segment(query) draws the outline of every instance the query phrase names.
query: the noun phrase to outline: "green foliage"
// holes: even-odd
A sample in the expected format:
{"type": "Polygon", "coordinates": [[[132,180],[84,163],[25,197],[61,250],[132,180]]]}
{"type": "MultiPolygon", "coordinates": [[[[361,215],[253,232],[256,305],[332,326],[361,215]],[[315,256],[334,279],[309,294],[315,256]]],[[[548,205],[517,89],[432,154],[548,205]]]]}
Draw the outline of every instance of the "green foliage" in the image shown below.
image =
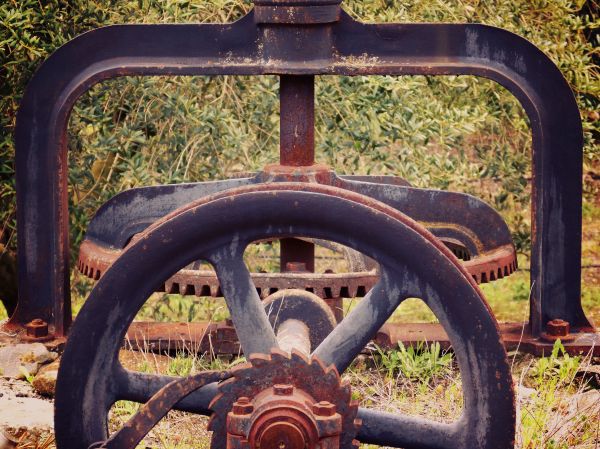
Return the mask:
{"type": "Polygon", "coordinates": [[[128,418],[136,413],[140,409],[141,404],[134,402],[121,400],[116,402],[111,409],[111,413],[115,418],[120,416],[128,418]]]}
{"type": "Polygon", "coordinates": [[[182,352],[176,354],[174,358],[171,358],[167,367],[166,374],[174,376],[189,376],[201,371],[212,370],[223,371],[245,362],[245,357],[240,357],[234,358],[232,361],[224,360],[214,356],[214,354],[200,357],[195,356],[191,356],[187,353],[182,352]]]}
{"type": "MultiPolygon", "coordinates": [[[[510,94],[492,82],[468,77],[377,77],[320,77],[317,81],[317,158],[346,173],[399,174],[418,186],[460,190],[476,194],[501,211],[511,226],[519,249],[526,252],[530,246],[528,201],[530,179],[528,122],[520,106],[510,94]]],[[[71,203],[71,234],[74,251],[93,212],[116,192],[136,186],[220,178],[234,171],[255,170],[277,159],[278,111],[277,77],[199,77],[149,78],[131,77],[104,82],[83,95],[75,107],[69,126],[69,188],[71,203]]],[[[33,72],[51,52],[81,32],[111,23],[210,22],[233,21],[250,9],[250,1],[226,0],[121,0],[117,1],[85,0],[61,1],[9,0],[0,5],[0,108],[0,220],[15,247],[14,143],[12,137],[18,103],[33,72]]],[[[584,34],[598,26],[598,20],[579,13],[583,2],[567,0],[503,0],[489,3],[476,0],[368,0],[349,0],[343,4],[354,17],[367,21],[423,21],[480,22],[505,27],[535,42],[558,64],[576,92],[584,120],[586,169],[593,169],[598,160],[598,146],[593,139],[599,125],[593,114],[598,108],[598,75],[592,59],[596,51],[584,34]]]]}
{"type": "Polygon", "coordinates": [[[223,320],[229,317],[228,310],[223,300],[210,297],[206,297],[184,296],[176,294],[155,294],[150,297],[136,316],[136,320],[147,321],[171,322],[178,321],[191,322],[205,320],[216,322],[223,320]]]}
{"type": "Polygon", "coordinates": [[[398,349],[384,350],[377,348],[377,356],[382,368],[386,373],[389,378],[395,378],[399,376],[426,384],[434,377],[444,375],[450,373],[453,361],[453,357],[451,353],[442,351],[438,341],[428,346],[426,343],[420,342],[415,346],[406,347],[399,341],[398,349]]]}
{"type": "Polygon", "coordinates": [[[560,386],[564,386],[571,383],[579,367],[582,358],[578,356],[571,356],[566,352],[564,347],[560,340],[557,340],[549,357],[538,358],[530,373],[534,378],[536,386],[548,390],[552,390],[560,386]]]}
{"type": "Polygon", "coordinates": [[[194,358],[185,356],[185,354],[178,354],[175,358],[171,359],[167,370],[167,374],[173,376],[177,376],[184,377],[189,375],[193,373],[194,369],[194,358]]]}
{"type": "Polygon", "coordinates": [[[19,366],[19,370],[23,376],[26,381],[31,385],[35,377],[35,375],[31,374],[27,369],[25,366],[19,366]]]}
{"type": "Polygon", "coordinates": [[[575,379],[576,374],[582,361],[581,357],[574,357],[567,354],[561,342],[557,340],[550,355],[537,359],[527,374],[531,379],[535,394],[522,404],[520,416],[520,438],[519,447],[528,448],[542,447],[546,448],[565,449],[576,446],[585,442],[593,443],[598,437],[597,415],[598,411],[597,407],[587,410],[573,409],[573,403],[582,392],[582,388],[575,379]],[[562,428],[570,428],[572,432],[567,432],[562,428]],[[576,395],[570,397],[568,393],[576,395]]]}

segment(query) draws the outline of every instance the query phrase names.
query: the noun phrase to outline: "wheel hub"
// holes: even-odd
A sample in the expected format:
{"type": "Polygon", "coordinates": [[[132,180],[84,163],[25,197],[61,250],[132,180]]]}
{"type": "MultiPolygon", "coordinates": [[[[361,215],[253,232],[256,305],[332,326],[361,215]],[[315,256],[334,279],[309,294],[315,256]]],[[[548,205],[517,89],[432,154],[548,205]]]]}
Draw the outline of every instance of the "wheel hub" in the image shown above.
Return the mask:
{"type": "Polygon", "coordinates": [[[352,400],[349,384],[342,383],[339,375],[334,367],[327,368],[315,357],[310,359],[298,351],[292,351],[291,355],[279,350],[273,350],[270,355],[252,355],[249,362],[233,370],[233,377],[221,384],[217,395],[210,406],[213,412],[208,429],[213,431],[211,449],[311,449],[319,447],[325,449],[354,448],[359,445],[354,439],[361,422],[356,418],[358,404],[352,400]]]}

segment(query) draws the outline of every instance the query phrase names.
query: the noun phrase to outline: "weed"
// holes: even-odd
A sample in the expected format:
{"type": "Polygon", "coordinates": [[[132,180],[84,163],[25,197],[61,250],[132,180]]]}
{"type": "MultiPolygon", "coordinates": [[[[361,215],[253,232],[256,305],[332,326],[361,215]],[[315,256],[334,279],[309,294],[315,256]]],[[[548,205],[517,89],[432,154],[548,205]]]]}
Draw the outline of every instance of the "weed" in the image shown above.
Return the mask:
{"type": "Polygon", "coordinates": [[[24,366],[20,366],[19,369],[25,380],[30,384],[32,384],[33,381],[35,376],[28,371],[24,366]]]}
{"type": "Polygon", "coordinates": [[[385,351],[377,347],[377,357],[383,369],[389,378],[394,378],[402,376],[413,381],[418,381],[424,384],[428,384],[434,376],[438,376],[449,373],[453,360],[452,354],[448,352],[443,352],[438,341],[428,346],[426,343],[420,342],[415,346],[406,347],[400,342],[397,349],[385,351]]]}
{"type": "Polygon", "coordinates": [[[531,371],[531,375],[533,376],[537,387],[547,389],[553,389],[559,386],[564,386],[571,383],[581,363],[581,357],[577,356],[570,356],[565,350],[563,345],[560,340],[556,340],[551,353],[549,357],[541,357],[535,363],[531,371]]]}

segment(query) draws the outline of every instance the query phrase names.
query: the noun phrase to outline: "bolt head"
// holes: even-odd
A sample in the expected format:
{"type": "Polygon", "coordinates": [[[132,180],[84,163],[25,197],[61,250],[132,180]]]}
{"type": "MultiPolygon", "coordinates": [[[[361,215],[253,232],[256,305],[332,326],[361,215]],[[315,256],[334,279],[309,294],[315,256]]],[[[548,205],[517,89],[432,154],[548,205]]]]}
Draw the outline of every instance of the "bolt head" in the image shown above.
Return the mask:
{"type": "Polygon", "coordinates": [[[280,396],[288,396],[293,394],[294,387],[290,384],[275,384],[273,387],[274,394],[280,396]]]}
{"type": "Polygon", "coordinates": [[[324,417],[333,416],[336,412],[336,406],[328,401],[323,401],[313,404],[313,413],[318,416],[326,416],[324,417]]]}
{"type": "Polygon", "coordinates": [[[548,335],[555,337],[563,337],[569,335],[570,329],[569,322],[561,319],[555,319],[548,322],[546,326],[546,331],[548,335]]]}
{"type": "Polygon", "coordinates": [[[240,397],[233,405],[232,412],[237,415],[246,415],[251,414],[254,410],[254,406],[247,397],[240,397]]]}
{"type": "Polygon", "coordinates": [[[48,324],[41,319],[37,318],[30,322],[25,325],[27,337],[39,338],[48,336],[48,324]]]}

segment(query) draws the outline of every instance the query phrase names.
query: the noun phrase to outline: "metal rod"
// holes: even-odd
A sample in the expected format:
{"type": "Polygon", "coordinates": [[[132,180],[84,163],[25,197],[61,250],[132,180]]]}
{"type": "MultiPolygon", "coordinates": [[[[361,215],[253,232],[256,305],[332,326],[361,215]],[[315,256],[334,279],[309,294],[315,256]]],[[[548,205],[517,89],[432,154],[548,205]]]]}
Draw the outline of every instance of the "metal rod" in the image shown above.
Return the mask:
{"type": "Polygon", "coordinates": [[[284,238],[280,240],[280,272],[314,272],[315,268],[314,253],[315,249],[315,245],[311,242],[294,238],[284,238]]]}
{"type": "Polygon", "coordinates": [[[311,351],[311,347],[308,326],[301,321],[293,319],[288,319],[279,326],[277,334],[277,341],[281,350],[288,352],[290,352],[294,349],[301,351],[303,354],[310,355],[311,351]]]}
{"type": "Polygon", "coordinates": [[[283,75],[280,78],[280,164],[290,166],[309,166],[314,164],[314,75],[293,76],[283,75]]]}

